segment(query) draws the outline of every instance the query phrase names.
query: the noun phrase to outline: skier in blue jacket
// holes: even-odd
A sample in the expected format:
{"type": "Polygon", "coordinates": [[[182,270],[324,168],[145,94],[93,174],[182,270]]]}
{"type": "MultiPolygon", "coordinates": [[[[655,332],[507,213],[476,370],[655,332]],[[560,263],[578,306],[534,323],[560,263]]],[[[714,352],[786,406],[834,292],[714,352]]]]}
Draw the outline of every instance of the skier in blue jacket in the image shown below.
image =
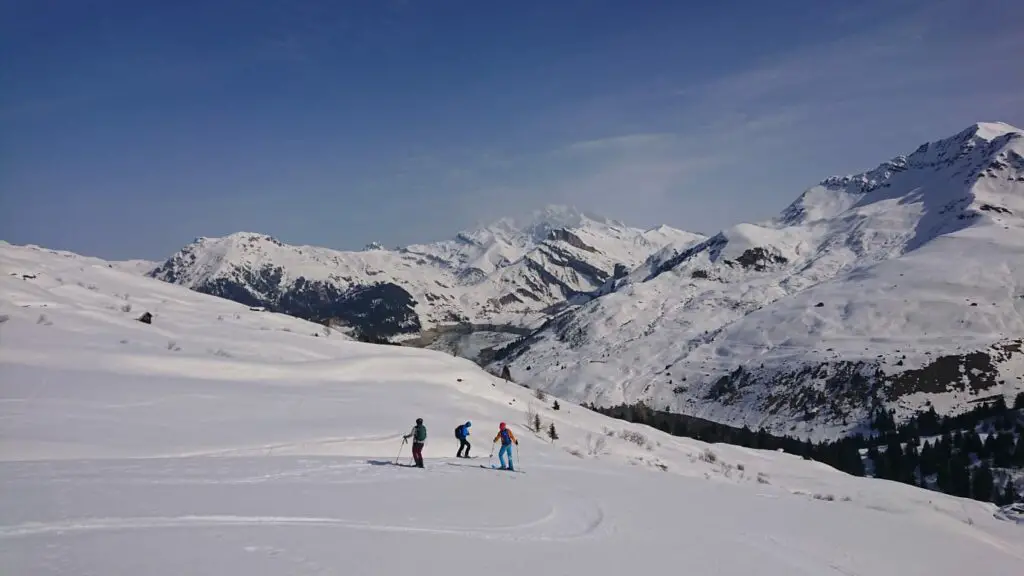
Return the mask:
{"type": "Polygon", "coordinates": [[[455,437],[459,440],[460,444],[459,448],[457,452],[457,457],[462,458],[469,458],[471,446],[467,439],[470,434],[469,428],[471,427],[471,422],[467,421],[455,429],[455,437]],[[465,454],[463,454],[463,450],[465,450],[465,454]]]}

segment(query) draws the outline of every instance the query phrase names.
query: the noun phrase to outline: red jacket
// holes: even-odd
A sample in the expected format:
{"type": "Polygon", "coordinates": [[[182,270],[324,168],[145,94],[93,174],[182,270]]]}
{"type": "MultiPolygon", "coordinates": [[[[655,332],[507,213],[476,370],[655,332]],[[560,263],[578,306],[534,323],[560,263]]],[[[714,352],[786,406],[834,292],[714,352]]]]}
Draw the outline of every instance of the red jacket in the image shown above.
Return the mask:
{"type": "MultiPolygon", "coordinates": [[[[509,428],[503,429],[505,430],[500,430],[494,439],[494,442],[497,442],[502,439],[502,434],[507,432],[509,443],[514,443],[518,446],[518,441],[514,435],[509,428]]],[[[501,443],[505,446],[505,441],[501,443]]]]}

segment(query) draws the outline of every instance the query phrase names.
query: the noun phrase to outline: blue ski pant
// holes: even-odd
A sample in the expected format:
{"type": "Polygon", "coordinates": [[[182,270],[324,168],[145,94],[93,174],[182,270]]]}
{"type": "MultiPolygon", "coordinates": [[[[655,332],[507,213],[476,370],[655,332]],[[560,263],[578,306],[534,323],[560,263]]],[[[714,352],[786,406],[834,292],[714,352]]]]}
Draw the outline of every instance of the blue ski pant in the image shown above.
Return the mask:
{"type": "Polygon", "coordinates": [[[508,467],[512,467],[512,444],[502,445],[499,451],[499,458],[501,463],[501,467],[505,468],[508,467]],[[506,464],[506,453],[508,457],[508,464],[506,464]]]}

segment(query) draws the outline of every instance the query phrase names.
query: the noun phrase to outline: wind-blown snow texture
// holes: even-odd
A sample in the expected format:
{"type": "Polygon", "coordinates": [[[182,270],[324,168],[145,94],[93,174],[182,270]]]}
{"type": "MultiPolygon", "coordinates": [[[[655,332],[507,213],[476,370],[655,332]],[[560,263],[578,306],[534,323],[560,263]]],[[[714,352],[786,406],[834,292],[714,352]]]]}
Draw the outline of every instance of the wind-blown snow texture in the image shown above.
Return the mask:
{"type": "Polygon", "coordinates": [[[576,297],[593,293],[617,273],[624,274],[656,251],[671,243],[700,241],[702,237],[666,227],[645,231],[562,207],[549,207],[521,224],[507,218],[479,230],[459,233],[454,240],[387,250],[375,243],[362,252],[345,252],[316,247],[287,245],[263,234],[239,233],[222,238],[199,238],[152,271],[153,277],[204,292],[318,321],[338,319],[364,334],[387,338],[416,336],[426,329],[455,324],[536,326],[547,317],[545,311],[576,297]]]}
{"type": "Polygon", "coordinates": [[[525,389],[493,378],[468,361],[425,350],[357,343],[296,318],[262,312],[68,253],[0,244],[0,492],[0,561],[5,573],[43,575],[115,574],[136,575],[416,574],[426,576],[481,570],[492,575],[665,573],[782,575],[840,573],[854,575],[1016,575],[1024,571],[1024,542],[1020,527],[991,505],[925,491],[903,484],[852,477],[794,456],[696,442],[602,417],[563,400],[559,412],[535,402],[525,389]],[[518,475],[480,469],[499,420],[509,422],[521,440],[518,475]],[[393,466],[400,439],[419,415],[428,425],[427,471],[393,466]],[[562,437],[554,443],[523,429],[524,411],[532,404],[562,437]],[[456,460],[453,427],[470,418],[476,460],[456,460]],[[134,320],[143,311],[155,313],[152,325],[134,320]]]}
{"type": "Polygon", "coordinates": [[[565,312],[508,355],[513,377],[559,395],[604,406],[638,402],[736,425],[764,426],[776,432],[819,437],[846,433],[864,422],[873,407],[884,406],[905,414],[931,403],[943,414],[965,408],[967,400],[1002,394],[1008,399],[1024,387],[1024,161],[1024,138],[1020,130],[1004,124],[978,124],[948,139],[923,145],[910,155],[897,157],[864,174],[829,178],[811,188],[772,222],[736,225],[689,249],[661,251],[599,299],[565,312]]]}

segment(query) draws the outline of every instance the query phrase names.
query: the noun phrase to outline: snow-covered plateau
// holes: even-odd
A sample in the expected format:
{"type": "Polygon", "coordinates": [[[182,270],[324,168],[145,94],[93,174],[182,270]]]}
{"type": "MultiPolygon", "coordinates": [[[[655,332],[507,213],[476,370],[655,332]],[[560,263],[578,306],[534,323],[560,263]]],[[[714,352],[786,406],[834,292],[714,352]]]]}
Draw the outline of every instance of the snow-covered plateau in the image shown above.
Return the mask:
{"type": "Polygon", "coordinates": [[[1012,511],[891,482],[854,477],[789,454],[706,444],[600,416],[564,399],[539,401],[526,388],[494,378],[467,360],[428,350],[361,343],[314,323],[250,307],[146,277],[123,265],[40,248],[0,244],[0,567],[9,575],[114,575],[445,574],[481,571],[497,576],[529,573],[608,575],[648,571],[740,575],[1017,575],[1024,572],[1024,534],[1012,511]],[[485,469],[499,420],[509,423],[520,440],[515,473],[485,469]],[[429,430],[424,470],[407,467],[410,449],[399,440],[421,416],[429,430]],[[453,427],[472,420],[473,459],[456,459],[453,427]],[[523,425],[531,409],[559,439],[532,433],[523,425]]]}
{"type": "Polygon", "coordinates": [[[943,415],[966,410],[970,402],[1001,395],[1011,402],[1024,383],[1024,133],[1007,124],[981,123],[858,175],[828,178],[806,191],[778,217],[764,223],[735,225],[692,246],[662,249],[626,276],[609,283],[601,297],[563,310],[540,330],[500,353],[495,364],[509,367],[513,378],[557,395],[601,407],[642,402],[651,408],[702,417],[723,423],[812,438],[835,437],[862,429],[875,409],[895,410],[898,418],[932,406],[943,415]]]}

